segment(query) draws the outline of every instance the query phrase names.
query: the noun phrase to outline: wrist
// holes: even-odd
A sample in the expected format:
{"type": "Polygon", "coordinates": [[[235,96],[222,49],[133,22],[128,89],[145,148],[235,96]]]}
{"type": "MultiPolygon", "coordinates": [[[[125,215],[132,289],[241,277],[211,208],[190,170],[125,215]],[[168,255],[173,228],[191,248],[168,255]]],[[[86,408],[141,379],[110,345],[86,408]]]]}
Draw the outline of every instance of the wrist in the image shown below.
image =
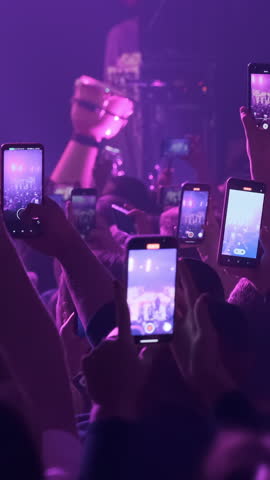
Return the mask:
{"type": "Polygon", "coordinates": [[[91,147],[100,149],[101,145],[101,141],[93,134],[87,134],[74,131],[72,135],[71,140],[75,141],[75,142],[88,147],[91,147]]]}

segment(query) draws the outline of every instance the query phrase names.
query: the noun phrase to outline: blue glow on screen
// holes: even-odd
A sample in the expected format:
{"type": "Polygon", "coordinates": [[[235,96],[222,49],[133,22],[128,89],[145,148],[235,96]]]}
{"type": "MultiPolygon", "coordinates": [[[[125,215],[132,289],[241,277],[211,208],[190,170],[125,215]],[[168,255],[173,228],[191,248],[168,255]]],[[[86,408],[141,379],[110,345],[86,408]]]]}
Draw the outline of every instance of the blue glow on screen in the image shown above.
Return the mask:
{"type": "Polygon", "coordinates": [[[257,256],[259,241],[264,198],[264,193],[250,192],[238,190],[230,190],[228,204],[222,249],[222,254],[232,256],[255,259],[257,256]]]}
{"type": "Polygon", "coordinates": [[[171,334],[173,331],[175,300],[175,287],[176,275],[177,253],[177,249],[161,249],[157,250],[129,250],[128,273],[128,302],[131,318],[131,326],[132,334],[141,336],[171,334]]]}

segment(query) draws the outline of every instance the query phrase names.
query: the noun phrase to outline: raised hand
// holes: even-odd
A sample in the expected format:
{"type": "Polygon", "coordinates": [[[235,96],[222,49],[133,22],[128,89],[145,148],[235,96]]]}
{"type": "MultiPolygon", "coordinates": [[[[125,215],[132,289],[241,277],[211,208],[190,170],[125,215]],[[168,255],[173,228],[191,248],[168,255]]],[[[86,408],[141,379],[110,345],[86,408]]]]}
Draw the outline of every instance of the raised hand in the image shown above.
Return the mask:
{"type": "Polygon", "coordinates": [[[29,245],[47,255],[58,257],[59,253],[63,250],[65,246],[73,236],[78,234],[67,219],[64,212],[54,201],[47,197],[46,197],[42,205],[34,204],[29,204],[24,212],[23,211],[22,217],[27,220],[36,217],[40,218],[42,226],[42,234],[38,237],[27,240],[29,245]]]}
{"type": "Polygon", "coordinates": [[[90,396],[94,405],[92,412],[92,421],[98,418],[118,417],[130,419],[136,417],[136,404],[138,393],[142,384],[142,370],[140,360],[138,359],[136,346],[130,332],[130,319],[129,310],[122,289],[119,284],[115,283],[115,299],[117,311],[117,315],[118,335],[117,339],[108,338],[87,357],[83,360],[83,368],[87,382],[90,396]]]}
{"type": "Polygon", "coordinates": [[[241,107],[240,114],[246,137],[246,146],[250,164],[250,170],[252,179],[270,184],[270,171],[269,167],[270,157],[270,133],[257,127],[255,120],[249,110],[245,107],[241,107]]]}
{"type": "Polygon", "coordinates": [[[60,336],[62,340],[65,352],[70,378],[74,378],[80,371],[81,363],[82,358],[90,351],[90,345],[86,337],[81,339],[76,333],[77,325],[77,315],[73,312],[60,329],[60,336]]]}
{"type": "Polygon", "coordinates": [[[205,228],[205,237],[203,242],[198,245],[197,249],[202,261],[206,263],[214,269],[219,275],[222,281],[225,293],[226,298],[227,298],[235,286],[238,281],[237,277],[234,274],[230,269],[225,269],[217,263],[217,258],[219,242],[220,228],[217,221],[215,217],[213,206],[210,201],[208,212],[207,224],[205,228]]]}
{"type": "Polygon", "coordinates": [[[73,126],[75,132],[84,135],[94,137],[98,142],[105,138],[111,138],[118,134],[121,129],[126,125],[129,117],[133,112],[133,102],[126,98],[120,93],[112,89],[108,86],[90,77],[83,76],[75,81],[74,94],[72,101],[71,117],[73,126]]]}
{"type": "Polygon", "coordinates": [[[176,315],[173,342],[171,344],[171,349],[178,367],[184,378],[189,379],[191,374],[193,349],[197,338],[196,325],[194,318],[194,306],[200,294],[194,282],[190,271],[184,260],[181,260],[179,266],[178,275],[179,275],[176,299],[176,315]]]}
{"type": "Polygon", "coordinates": [[[228,390],[233,389],[233,382],[225,368],[221,359],[217,335],[212,324],[208,306],[208,298],[206,294],[200,296],[187,266],[183,260],[180,266],[180,275],[187,311],[186,316],[177,315],[175,327],[175,333],[171,349],[180,372],[192,388],[199,393],[201,398],[207,406],[211,406],[215,401],[219,395],[228,390]]]}

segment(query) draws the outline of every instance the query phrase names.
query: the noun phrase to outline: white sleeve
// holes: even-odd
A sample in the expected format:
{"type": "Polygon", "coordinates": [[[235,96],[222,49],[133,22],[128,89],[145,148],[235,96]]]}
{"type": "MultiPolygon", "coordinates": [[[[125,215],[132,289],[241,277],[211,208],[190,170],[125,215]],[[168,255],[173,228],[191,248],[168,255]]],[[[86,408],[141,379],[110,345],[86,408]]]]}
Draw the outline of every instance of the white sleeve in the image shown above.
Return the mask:
{"type": "Polygon", "coordinates": [[[79,439],[70,433],[58,430],[49,430],[43,433],[42,442],[42,457],[44,468],[44,478],[47,480],[77,480],[79,474],[81,462],[82,448],[79,439]]]}

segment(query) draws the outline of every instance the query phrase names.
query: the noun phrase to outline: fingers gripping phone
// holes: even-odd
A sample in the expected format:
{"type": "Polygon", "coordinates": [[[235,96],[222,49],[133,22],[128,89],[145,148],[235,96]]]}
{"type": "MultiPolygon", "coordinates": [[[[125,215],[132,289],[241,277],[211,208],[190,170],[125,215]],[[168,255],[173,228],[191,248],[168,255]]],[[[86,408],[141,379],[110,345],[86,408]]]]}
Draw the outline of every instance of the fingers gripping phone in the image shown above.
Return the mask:
{"type": "Polygon", "coordinates": [[[257,126],[265,130],[268,130],[270,126],[270,64],[262,64],[252,63],[248,65],[248,69],[249,103],[249,108],[253,114],[256,122],[257,126]]]}
{"type": "Polygon", "coordinates": [[[259,241],[263,210],[266,188],[264,184],[259,182],[242,180],[232,178],[227,181],[226,195],[225,199],[221,232],[218,257],[218,261],[221,265],[243,267],[255,267],[259,262],[259,241]]]}
{"type": "Polygon", "coordinates": [[[84,239],[95,226],[96,220],[96,209],[97,193],[95,189],[89,188],[77,188],[72,190],[71,197],[72,208],[72,212],[74,224],[77,229],[84,239]]]}
{"type": "Polygon", "coordinates": [[[43,200],[44,170],[44,148],[41,144],[35,143],[33,144],[5,144],[1,146],[2,162],[2,204],[4,219],[7,227],[12,236],[19,238],[30,237],[41,234],[41,227],[39,218],[33,218],[29,223],[22,219],[22,214],[29,203],[41,204],[43,200]]]}
{"type": "Polygon", "coordinates": [[[210,186],[201,184],[189,184],[187,183],[182,185],[180,204],[179,209],[179,216],[177,232],[177,236],[181,244],[196,244],[200,243],[204,240],[208,209],[210,192],[210,186]]]}
{"type": "Polygon", "coordinates": [[[150,237],[138,236],[133,238],[128,242],[127,253],[127,301],[130,309],[131,325],[131,332],[135,339],[136,343],[157,343],[171,340],[174,331],[175,299],[177,271],[177,261],[178,257],[177,246],[177,240],[172,237],[164,237],[160,236],[150,237]]]}

